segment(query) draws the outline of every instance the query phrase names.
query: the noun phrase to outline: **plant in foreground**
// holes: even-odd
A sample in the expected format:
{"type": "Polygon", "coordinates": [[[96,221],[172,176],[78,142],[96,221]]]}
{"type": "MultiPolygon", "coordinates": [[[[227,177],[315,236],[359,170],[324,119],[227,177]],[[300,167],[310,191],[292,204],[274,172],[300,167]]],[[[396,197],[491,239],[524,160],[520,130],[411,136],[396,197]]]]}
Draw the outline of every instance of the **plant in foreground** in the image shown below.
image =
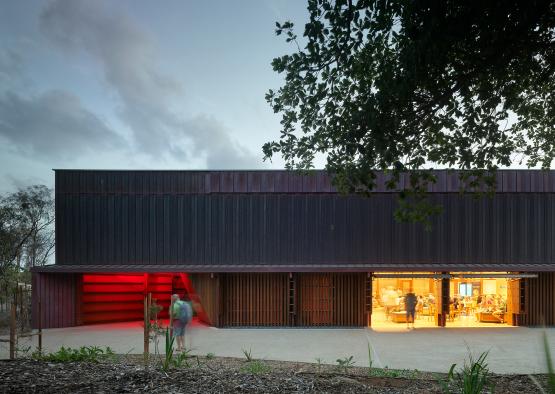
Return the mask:
{"type": "Polygon", "coordinates": [[[555,394],[555,371],[552,360],[551,353],[549,346],[549,342],[547,336],[547,334],[544,330],[542,337],[542,343],[546,361],[546,365],[548,374],[547,385],[547,392],[541,384],[533,375],[529,375],[530,378],[542,393],[550,393],[555,394]]]}
{"type": "Polygon", "coordinates": [[[170,335],[169,328],[166,328],[165,341],[165,356],[161,364],[162,370],[165,372],[169,370],[173,363],[173,351],[174,337],[170,335]]]}
{"type": "Polygon", "coordinates": [[[373,367],[372,349],[369,341],[367,341],[368,355],[368,365],[369,363],[368,375],[370,376],[372,375],[373,367]]]}
{"type": "Polygon", "coordinates": [[[244,365],[241,367],[241,371],[245,373],[257,374],[261,374],[270,372],[271,368],[266,364],[258,360],[252,360],[254,361],[249,361],[244,365]]]}
{"type": "Polygon", "coordinates": [[[336,360],[339,369],[344,371],[344,373],[347,373],[349,368],[353,366],[355,362],[354,363],[354,358],[351,354],[351,356],[342,358],[343,359],[338,359],[336,360]]]}
{"type": "Polygon", "coordinates": [[[103,348],[96,346],[83,346],[77,349],[69,347],[62,347],[57,352],[44,354],[40,355],[38,351],[33,353],[32,356],[34,359],[52,362],[99,362],[106,359],[115,358],[115,352],[109,347],[103,348]]]}
{"type": "Polygon", "coordinates": [[[247,362],[250,362],[254,360],[254,358],[252,356],[252,352],[250,348],[248,350],[244,349],[242,349],[242,351],[245,357],[247,362]]]}
{"type": "Polygon", "coordinates": [[[481,394],[486,389],[493,393],[494,386],[490,379],[491,372],[490,374],[486,360],[489,352],[483,352],[476,360],[469,350],[468,360],[465,360],[463,367],[457,371],[455,369],[457,364],[453,364],[448,372],[447,381],[440,381],[441,384],[445,393],[481,394]]]}
{"type": "MultiPolygon", "coordinates": [[[[185,367],[186,368],[190,368],[191,366],[189,359],[192,358],[191,354],[190,354],[192,350],[190,349],[184,349],[182,352],[177,354],[178,355],[173,356],[172,365],[177,368],[185,367]]],[[[198,363],[198,359],[197,357],[197,361],[198,363]]]]}
{"type": "Polygon", "coordinates": [[[317,364],[317,374],[320,374],[321,373],[321,369],[323,362],[323,360],[322,359],[318,357],[319,358],[315,358],[315,360],[317,364]]]}

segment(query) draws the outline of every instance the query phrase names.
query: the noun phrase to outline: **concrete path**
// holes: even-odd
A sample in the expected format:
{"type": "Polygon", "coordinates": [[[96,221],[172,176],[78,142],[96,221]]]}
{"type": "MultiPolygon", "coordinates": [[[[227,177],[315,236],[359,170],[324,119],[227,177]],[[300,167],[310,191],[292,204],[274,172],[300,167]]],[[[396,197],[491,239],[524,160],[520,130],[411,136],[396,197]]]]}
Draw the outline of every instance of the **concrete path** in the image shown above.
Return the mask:
{"type": "MultiPolygon", "coordinates": [[[[544,353],[541,344],[542,329],[517,327],[495,328],[424,328],[408,331],[401,329],[394,331],[374,331],[370,329],[276,329],[265,328],[217,329],[195,324],[189,331],[186,344],[194,349],[193,353],[201,355],[212,353],[218,356],[243,357],[242,349],[250,349],[255,358],[292,361],[313,362],[319,357],[324,363],[335,364],[338,358],[353,356],[357,365],[368,366],[368,343],[371,343],[374,366],[401,369],[416,369],[424,371],[446,372],[453,363],[462,363],[469,349],[475,354],[489,350],[488,362],[491,370],[498,373],[536,373],[545,371],[544,353]]],[[[44,330],[43,341],[46,351],[54,351],[63,346],[78,347],[86,345],[109,346],[119,353],[142,353],[143,343],[141,322],[133,322],[44,330]]],[[[552,351],[555,356],[555,328],[546,329],[552,351]]],[[[0,343],[0,358],[8,358],[8,343],[0,343]]],[[[163,347],[163,337],[160,342],[163,347]]]]}

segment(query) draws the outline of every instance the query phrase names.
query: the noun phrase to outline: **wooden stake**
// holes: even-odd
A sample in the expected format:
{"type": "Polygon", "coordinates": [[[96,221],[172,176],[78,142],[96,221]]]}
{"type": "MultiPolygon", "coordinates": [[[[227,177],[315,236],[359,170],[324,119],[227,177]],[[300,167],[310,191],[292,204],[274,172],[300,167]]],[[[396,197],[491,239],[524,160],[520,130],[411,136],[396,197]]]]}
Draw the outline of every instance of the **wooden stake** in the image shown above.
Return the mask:
{"type": "Polygon", "coordinates": [[[42,301],[38,300],[38,347],[39,355],[42,355],[42,325],[41,316],[42,318],[41,309],[41,302],[42,301]]]}
{"type": "Polygon", "coordinates": [[[173,306],[174,302],[173,299],[173,295],[172,295],[170,303],[169,316],[169,331],[170,337],[173,337],[173,306]]]}
{"type": "Polygon", "coordinates": [[[148,364],[149,354],[149,328],[150,322],[149,318],[148,301],[148,296],[149,295],[145,294],[144,299],[144,361],[146,366],[148,364]]]}
{"type": "Polygon", "coordinates": [[[11,305],[10,326],[10,330],[9,349],[10,359],[15,359],[16,336],[16,305],[15,300],[14,300],[11,305]]]}

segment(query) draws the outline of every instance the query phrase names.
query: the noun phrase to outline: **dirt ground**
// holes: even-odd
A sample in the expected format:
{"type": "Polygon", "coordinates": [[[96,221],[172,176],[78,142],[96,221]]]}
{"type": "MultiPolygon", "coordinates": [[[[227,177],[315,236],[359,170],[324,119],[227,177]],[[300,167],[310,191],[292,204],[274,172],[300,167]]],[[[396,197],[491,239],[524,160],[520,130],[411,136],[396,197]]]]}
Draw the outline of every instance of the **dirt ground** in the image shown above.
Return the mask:
{"type": "MultiPolygon", "coordinates": [[[[145,367],[140,356],[119,356],[112,360],[99,363],[76,362],[68,363],[57,363],[24,359],[12,361],[0,361],[0,393],[133,393],[138,392],[161,393],[212,393],[233,392],[256,393],[442,393],[438,379],[445,379],[445,375],[405,370],[373,370],[369,377],[369,368],[353,367],[340,371],[337,366],[262,360],[249,363],[244,359],[213,357],[194,357],[188,360],[189,365],[171,369],[166,373],[160,367],[160,360],[152,360],[149,366],[145,367]]],[[[495,393],[537,393],[538,389],[528,375],[494,375],[495,393]]],[[[545,376],[536,375],[536,379],[545,384],[545,376]]]]}

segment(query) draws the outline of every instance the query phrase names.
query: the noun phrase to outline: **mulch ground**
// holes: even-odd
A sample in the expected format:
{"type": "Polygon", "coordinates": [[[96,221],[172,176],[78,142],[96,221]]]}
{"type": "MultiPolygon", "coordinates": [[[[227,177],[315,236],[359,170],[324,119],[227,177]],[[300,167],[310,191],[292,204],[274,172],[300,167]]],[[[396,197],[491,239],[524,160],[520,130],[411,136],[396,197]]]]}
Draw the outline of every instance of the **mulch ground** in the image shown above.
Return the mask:
{"type": "MultiPolygon", "coordinates": [[[[0,393],[224,393],[229,392],[252,393],[436,393],[442,392],[437,380],[446,377],[441,375],[414,371],[386,371],[388,376],[368,376],[368,368],[349,368],[347,372],[339,372],[335,366],[291,362],[261,361],[265,367],[264,372],[253,373],[248,371],[246,361],[232,358],[192,358],[190,366],[170,369],[167,373],[161,370],[156,360],[146,367],[142,364],[140,357],[122,356],[115,360],[98,363],[77,362],[59,363],[21,359],[13,361],[0,361],[0,393]]],[[[538,388],[527,375],[497,376],[493,377],[496,393],[538,393],[538,388]]],[[[545,384],[546,376],[535,376],[539,381],[545,384]]],[[[376,370],[375,374],[384,375],[383,371],[376,370]]]]}

